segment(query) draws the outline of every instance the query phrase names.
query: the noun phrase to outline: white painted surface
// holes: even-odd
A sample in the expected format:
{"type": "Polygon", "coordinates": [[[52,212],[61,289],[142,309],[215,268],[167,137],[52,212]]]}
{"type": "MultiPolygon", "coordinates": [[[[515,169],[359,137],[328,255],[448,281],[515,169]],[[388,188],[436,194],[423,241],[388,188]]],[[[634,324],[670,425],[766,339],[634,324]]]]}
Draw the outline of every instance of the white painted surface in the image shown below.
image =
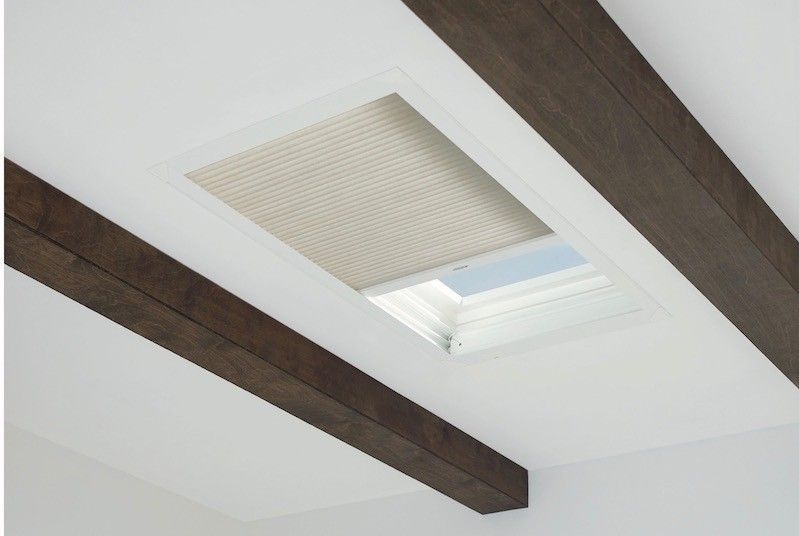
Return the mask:
{"type": "Polygon", "coordinates": [[[12,536],[79,536],[94,535],[139,536],[144,534],[156,536],[232,536],[241,530],[241,523],[198,504],[78,454],[13,426],[5,425],[5,534],[12,536]]]}
{"type": "MultiPolygon", "coordinates": [[[[504,103],[398,1],[138,2],[88,0],[66,6],[38,0],[11,1],[6,4],[6,155],[129,230],[530,469],[539,468],[799,421],[799,392],[767,360],[504,103]],[[660,322],[564,343],[473,366],[458,366],[437,359],[420,345],[345,302],[148,173],[151,165],[394,67],[400,67],[576,229],[647,291],[672,315],[660,322]]],[[[246,518],[277,513],[273,498],[289,490],[291,509],[314,509],[330,504],[330,498],[376,496],[405,489],[389,469],[362,463],[352,451],[223,383],[152,345],[146,351],[112,324],[75,312],[74,306],[16,275],[7,273],[9,314],[7,413],[18,426],[45,432],[48,438],[230,515],[246,518]],[[297,464],[310,451],[325,470],[286,486],[297,464]],[[272,430],[280,430],[282,457],[268,459],[247,443],[263,445],[272,430]],[[186,392],[204,404],[205,414],[186,404],[186,392]],[[111,378],[125,395],[100,389],[111,378]]],[[[799,212],[799,199],[782,179],[766,179],[766,200],[782,205],[781,217],[799,212]]],[[[780,142],[776,137],[748,138],[733,147],[754,144],[752,154],[780,142]]],[[[747,125],[723,126],[725,136],[736,137],[747,125]]],[[[685,35],[701,51],[703,35],[696,30],[685,35]]],[[[776,20],[783,13],[764,9],[776,20]]],[[[532,197],[514,192],[524,203],[532,197]]]]}
{"type": "Polygon", "coordinates": [[[741,1],[715,0],[598,0],[623,31],[741,171],[795,236],[799,236],[799,62],[799,3],[795,0],[741,1]]]}
{"type": "Polygon", "coordinates": [[[609,535],[698,536],[721,534],[728,536],[786,536],[795,534],[799,518],[799,466],[794,462],[799,443],[799,423],[740,435],[541,470],[531,474],[531,508],[483,517],[432,491],[422,491],[248,523],[233,520],[141,480],[108,467],[13,426],[6,426],[6,534],[17,536],[51,536],[95,534],[211,535],[244,536],[287,535],[326,536],[379,534],[389,536],[458,534],[464,536],[527,534],[559,536],[609,535]]]}
{"type": "Polygon", "coordinates": [[[795,536],[799,518],[799,465],[795,461],[799,447],[799,424],[745,434],[537,471],[531,475],[531,505],[529,509],[478,517],[464,508],[427,491],[253,523],[248,526],[248,536],[279,534],[325,535],[378,534],[385,536],[437,536],[443,534],[466,536],[516,535],[559,536],[611,535],[618,536],[761,536],[795,536]]]}

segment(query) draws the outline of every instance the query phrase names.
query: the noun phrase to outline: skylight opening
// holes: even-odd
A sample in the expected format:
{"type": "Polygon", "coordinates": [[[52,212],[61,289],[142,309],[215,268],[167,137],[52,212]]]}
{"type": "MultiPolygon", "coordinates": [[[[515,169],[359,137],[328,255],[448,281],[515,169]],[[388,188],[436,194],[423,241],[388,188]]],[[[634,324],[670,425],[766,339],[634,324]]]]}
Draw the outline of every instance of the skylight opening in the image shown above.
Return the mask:
{"type": "Polygon", "coordinates": [[[511,251],[487,262],[476,259],[442,270],[442,275],[434,279],[381,293],[366,294],[371,301],[434,344],[454,355],[463,355],[614,317],[636,312],[641,309],[637,302],[570,246],[553,234],[546,239],[531,242],[523,252],[511,251]]]}
{"type": "Polygon", "coordinates": [[[521,348],[552,333],[572,333],[630,313],[651,314],[651,300],[608,261],[598,270],[593,261],[602,257],[594,251],[590,257],[579,252],[593,249],[582,241],[567,243],[549,225],[565,230],[570,226],[520,179],[405,75],[396,69],[205,145],[158,167],[170,183],[343,298],[371,315],[377,311],[367,300],[381,307],[383,320],[395,326],[389,315],[440,349],[463,358],[497,352],[518,341],[521,348]]]}

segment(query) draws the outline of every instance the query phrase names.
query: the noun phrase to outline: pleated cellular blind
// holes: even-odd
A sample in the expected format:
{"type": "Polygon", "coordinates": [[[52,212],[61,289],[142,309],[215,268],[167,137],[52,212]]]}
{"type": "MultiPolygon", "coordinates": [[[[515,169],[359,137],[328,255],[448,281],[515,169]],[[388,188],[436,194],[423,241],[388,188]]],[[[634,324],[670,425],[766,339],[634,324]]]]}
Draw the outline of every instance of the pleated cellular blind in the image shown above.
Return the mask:
{"type": "Polygon", "coordinates": [[[390,95],[343,114],[186,174],[188,178],[357,291],[549,234],[551,230],[398,95],[390,95]]]}

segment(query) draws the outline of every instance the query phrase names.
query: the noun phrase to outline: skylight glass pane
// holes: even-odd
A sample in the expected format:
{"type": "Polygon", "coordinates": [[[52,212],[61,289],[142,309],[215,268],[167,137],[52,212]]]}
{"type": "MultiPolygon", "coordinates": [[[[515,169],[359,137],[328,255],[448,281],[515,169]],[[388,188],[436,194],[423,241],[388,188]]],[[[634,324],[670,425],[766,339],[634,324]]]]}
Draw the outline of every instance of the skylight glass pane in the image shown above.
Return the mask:
{"type": "Polygon", "coordinates": [[[483,266],[456,272],[440,279],[445,285],[463,297],[494,289],[581,265],[588,261],[567,244],[556,244],[522,255],[503,260],[483,266]]]}

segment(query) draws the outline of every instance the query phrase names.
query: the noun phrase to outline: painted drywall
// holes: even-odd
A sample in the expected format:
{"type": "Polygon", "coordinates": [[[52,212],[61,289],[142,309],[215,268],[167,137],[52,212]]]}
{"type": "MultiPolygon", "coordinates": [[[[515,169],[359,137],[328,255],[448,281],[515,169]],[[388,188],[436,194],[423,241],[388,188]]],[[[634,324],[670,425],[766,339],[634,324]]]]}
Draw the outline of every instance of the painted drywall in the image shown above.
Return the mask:
{"type": "Polygon", "coordinates": [[[336,535],[373,534],[389,536],[457,534],[461,536],[483,536],[517,534],[534,534],[538,536],[576,536],[599,535],[630,536],[706,536],[715,534],[729,536],[788,536],[796,534],[799,523],[799,466],[795,457],[799,450],[799,423],[734,436],[541,470],[531,474],[531,505],[529,509],[481,517],[431,492],[422,492],[269,520],[250,524],[248,536],[262,536],[270,534],[336,535]]]}
{"type": "Polygon", "coordinates": [[[618,536],[704,536],[715,534],[730,536],[786,536],[795,534],[799,521],[799,464],[795,464],[799,443],[799,423],[706,441],[540,470],[532,473],[531,506],[525,510],[481,516],[430,490],[247,523],[237,521],[13,426],[6,425],[6,533],[15,536],[62,536],[92,534],[137,535],[191,535],[264,536],[268,535],[343,536],[374,534],[390,536],[458,534],[464,536],[528,534],[559,536],[611,535],[618,536]]]}
{"type": "Polygon", "coordinates": [[[213,536],[238,534],[242,523],[141,480],[73,452],[19,428],[6,424],[5,431],[5,534],[16,536],[70,536],[105,535],[124,536],[159,535],[213,536]]]}

